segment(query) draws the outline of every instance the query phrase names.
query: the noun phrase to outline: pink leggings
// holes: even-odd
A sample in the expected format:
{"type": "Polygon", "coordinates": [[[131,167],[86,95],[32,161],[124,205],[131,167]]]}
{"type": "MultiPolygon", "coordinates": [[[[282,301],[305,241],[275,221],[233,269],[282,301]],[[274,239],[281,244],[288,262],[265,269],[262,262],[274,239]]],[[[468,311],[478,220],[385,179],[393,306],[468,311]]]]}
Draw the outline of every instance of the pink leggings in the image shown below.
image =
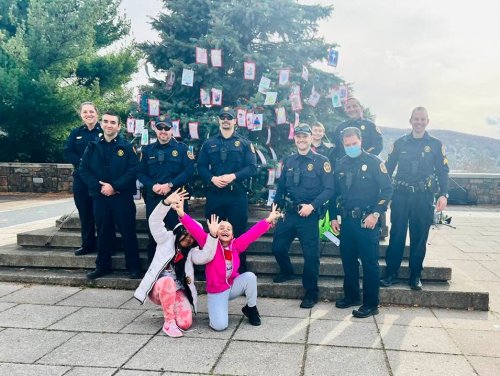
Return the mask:
{"type": "Polygon", "coordinates": [[[164,313],[165,322],[175,321],[179,328],[185,330],[191,327],[192,323],[192,313],[191,306],[183,290],[176,290],[176,282],[170,277],[162,277],[157,280],[149,294],[149,297],[153,303],[161,305],[164,313]]]}

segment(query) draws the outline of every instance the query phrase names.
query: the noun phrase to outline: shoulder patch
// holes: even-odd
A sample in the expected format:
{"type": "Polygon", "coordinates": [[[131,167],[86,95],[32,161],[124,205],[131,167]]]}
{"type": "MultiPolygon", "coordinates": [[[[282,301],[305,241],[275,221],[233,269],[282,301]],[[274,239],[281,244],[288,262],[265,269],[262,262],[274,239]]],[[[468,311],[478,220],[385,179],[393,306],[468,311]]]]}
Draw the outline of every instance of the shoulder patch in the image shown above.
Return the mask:
{"type": "Polygon", "coordinates": [[[387,170],[384,162],[381,162],[380,164],[380,168],[381,172],[387,174],[388,172],[387,170]]]}
{"type": "Polygon", "coordinates": [[[255,154],[256,153],[255,148],[253,144],[254,143],[250,143],[250,148],[253,154],[254,153],[255,154]]]}
{"type": "Polygon", "coordinates": [[[329,162],[327,161],[325,161],[323,167],[325,172],[327,173],[331,173],[331,166],[329,162]]]}

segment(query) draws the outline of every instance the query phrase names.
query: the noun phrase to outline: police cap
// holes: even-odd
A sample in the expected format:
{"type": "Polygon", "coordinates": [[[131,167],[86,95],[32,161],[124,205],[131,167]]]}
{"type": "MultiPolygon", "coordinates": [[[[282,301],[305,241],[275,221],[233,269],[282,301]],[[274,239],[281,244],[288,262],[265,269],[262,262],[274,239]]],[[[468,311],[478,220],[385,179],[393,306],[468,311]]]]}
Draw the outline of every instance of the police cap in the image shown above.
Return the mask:
{"type": "Polygon", "coordinates": [[[304,134],[311,135],[312,133],[311,129],[309,125],[305,123],[300,123],[294,130],[295,134],[304,134]]]}

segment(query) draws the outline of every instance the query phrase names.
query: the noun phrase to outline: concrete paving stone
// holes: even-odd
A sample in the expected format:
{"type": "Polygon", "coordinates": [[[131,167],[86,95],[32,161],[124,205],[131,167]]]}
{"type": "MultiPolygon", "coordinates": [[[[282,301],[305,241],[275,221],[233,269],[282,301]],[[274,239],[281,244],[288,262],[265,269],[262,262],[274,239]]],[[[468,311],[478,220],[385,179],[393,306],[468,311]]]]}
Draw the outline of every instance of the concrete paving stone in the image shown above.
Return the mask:
{"type": "Polygon", "coordinates": [[[496,358],[477,356],[468,356],[467,358],[471,364],[478,374],[478,375],[483,376],[500,375],[500,358],[496,358]]]}
{"type": "Polygon", "coordinates": [[[109,376],[114,375],[115,371],[116,373],[116,368],[89,367],[74,367],[66,374],[63,376],[109,376]]]}
{"type": "Polygon", "coordinates": [[[462,352],[467,355],[474,355],[496,357],[500,357],[500,331],[485,331],[453,329],[449,329],[448,332],[462,352]]]}
{"type": "Polygon", "coordinates": [[[182,337],[183,338],[172,338],[165,336],[156,336],[126,363],[123,367],[129,369],[143,370],[189,372],[208,373],[213,367],[227,342],[226,340],[182,337]]]}
{"type": "Polygon", "coordinates": [[[383,351],[374,349],[344,348],[325,346],[314,346],[308,346],[304,372],[304,376],[318,376],[331,375],[354,376],[364,375],[377,376],[389,376],[383,351]]]}
{"type": "MultiPolygon", "coordinates": [[[[185,336],[190,338],[192,337],[196,337],[212,339],[229,339],[233,334],[235,330],[240,323],[242,319],[241,315],[237,316],[233,315],[229,315],[229,324],[227,329],[223,331],[216,331],[210,328],[208,314],[204,313],[199,313],[193,317],[193,323],[192,327],[185,332],[185,336]]],[[[158,336],[166,335],[162,332],[158,332],[158,336]]]]}
{"type": "Polygon", "coordinates": [[[150,310],[144,312],[137,317],[129,324],[119,331],[120,333],[143,334],[154,334],[158,332],[162,327],[164,323],[163,311],[159,310],[150,310]]]}
{"type": "Polygon", "coordinates": [[[49,331],[29,329],[22,329],[8,328],[0,332],[0,342],[3,346],[0,346],[0,362],[28,363],[32,363],[69,339],[74,335],[73,333],[53,331],[49,331]],[[3,345],[8,343],[8,346],[3,345]]]}
{"type": "Polygon", "coordinates": [[[78,307],[63,307],[26,304],[20,304],[2,312],[0,312],[0,326],[22,328],[30,328],[39,329],[48,327],[79,309],[78,307]]]}
{"type": "Polygon", "coordinates": [[[433,354],[421,353],[416,352],[396,351],[387,351],[387,355],[391,369],[394,375],[403,376],[411,376],[418,375],[433,376],[431,375],[440,376],[444,375],[451,376],[472,376],[476,374],[464,355],[433,354]]]}
{"type": "Polygon", "coordinates": [[[161,306],[159,305],[154,304],[151,300],[147,299],[145,300],[144,304],[141,305],[139,301],[136,299],[132,297],[126,302],[120,306],[119,307],[119,308],[123,309],[127,309],[148,310],[152,310],[154,309],[161,310],[161,306]]]}
{"type": "Polygon", "coordinates": [[[80,289],[76,287],[57,286],[45,285],[29,285],[25,287],[1,298],[0,301],[14,302],[19,303],[44,304],[52,305],[80,291],[80,289]]]}
{"type": "MultiPolygon", "coordinates": [[[[288,299],[262,298],[258,298],[257,305],[258,309],[261,316],[291,317],[292,318],[305,318],[309,316],[309,310],[307,309],[300,308],[300,300],[288,299]]],[[[240,314],[241,312],[241,306],[240,308],[240,314]]]]}
{"type": "Polygon", "coordinates": [[[348,321],[333,321],[317,320],[311,321],[308,339],[309,344],[342,346],[370,348],[382,348],[381,339],[373,319],[369,318],[364,321],[360,322],[359,319],[348,321]]]}
{"type": "MultiPolygon", "coordinates": [[[[133,370],[120,370],[119,372],[114,375],[115,376],[161,376],[162,374],[161,372],[149,371],[139,370],[141,371],[133,370]]],[[[185,375],[184,373],[183,376],[185,375]]]]}
{"type": "Polygon", "coordinates": [[[88,288],[82,290],[76,294],[58,303],[60,305],[80,306],[91,307],[118,308],[128,301],[133,295],[132,291],[95,288],[88,288]]]}
{"type": "Polygon", "coordinates": [[[304,345],[294,344],[260,343],[242,341],[232,341],[227,348],[215,368],[214,373],[219,374],[223,374],[253,376],[265,376],[298,375],[300,374],[304,350],[304,345]]]}
{"type": "Polygon", "coordinates": [[[0,375],[19,376],[50,376],[71,375],[67,373],[70,368],[71,367],[57,366],[33,365],[29,364],[3,363],[0,363],[0,375]]]}
{"type": "Polygon", "coordinates": [[[16,303],[14,303],[0,302],[0,312],[4,311],[16,305],[16,303]]]}
{"type": "Polygon", "coordinates": [[[386,349],[395,350],[401,350],[418,352],[458,354],[462,353],[444,328],[409,327],[411,326],[382,325],[380,331],[386,349]]]}
{"type": "Polygon", "coordinates": [[[465,272],[468,276],[476,281],[500,281],[499,277],[497,276],[482,265],[477,261],[453,260],[453,268],[457,267],[465,272]]]}
{"type": "Polygon", "coordinates": [[[0,282],[0,297],[13,293],[13,292],[21,289],[25,286],[22,284],[11,283],[5,282],[0,282]]]}
{"type": "Polygon", "coordinates": [[[37,363],[41,364],[64,365],[106,367],[120,367],[150,339],[150,336],[146,335],[114,334],[110,333],[79,333],[61,346],[39,359],[37,363]]]}
{"type": "Polygon", "coordinates": [[[309,318],[266,317],[261,317],[262,322],[261,326],[253,326],[249,324],[247,319],[245,318],[234,334],[233,339],[241,340],[265,342],[301,343],[305,342],[309,322],[309,318]]]}
{"type": "Polygon", "coordinates": [[[433,312],[445,328],[478,330],[499,331],[500,333],[500,321],[493,313],[485,311],[464,311],[440,309],[433,308],[433,312]]]}
{"type": "Polygon", "coordinates": [[[407,307],[397,307],[380,307],[379,309],[380,313],[374,317],[378,324],[381,324],[410,326],[425,327],[442,327],[442,325],[429,308],[407,307]]]}
{"type": "Polygon", "coordinates": [[[89,308],[85,307],[51,326],[50,329],[75,331],[96,332],[118,332],[133,321],[137,317],[141,314],[141,311],[104,308],[89,308]]]}
{"type": "Polygon", "coordinates": [[[317,320],[329,320],[342,321],[346,320],[349,321],[353,318],[352,314],[352,310],[357,307],[352,307],[348,309],[340,309],[335,307],[335,302],[319,302],[311,311],[311,318],[317,320]]]}

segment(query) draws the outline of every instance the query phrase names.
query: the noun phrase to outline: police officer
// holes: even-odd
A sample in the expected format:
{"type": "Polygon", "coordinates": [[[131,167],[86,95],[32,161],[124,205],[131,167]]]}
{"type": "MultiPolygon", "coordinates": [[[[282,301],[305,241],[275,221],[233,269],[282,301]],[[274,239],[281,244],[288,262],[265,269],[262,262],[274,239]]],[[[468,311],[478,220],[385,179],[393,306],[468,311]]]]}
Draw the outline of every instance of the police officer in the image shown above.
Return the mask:
{"type": "Polygon", "coordinates": [[[304,256],[304,263],[302,283],[306,293],[299,307],[306,308],[311,308],[318,302],[318,283],[320,259],[318,221],[326,211],[324,206],[334,193],[333,176],[329,160],[325,156],[315,153],[311,150],[312,132],[308,124],[302,123],[295,128],[294,138],[298,153],[287,157],[284,161],[282,174],[278,184],[276,195],[274,201],[285,214],[284,219],[279,221],[275,229],[272,246],[272,250],[280,269],[280,273],[274,277],[274,283],[284,282],[293,278],[293,269],[288,252],[293,240],[298,236],[304,256]]]}
{"type": "MultiPolygon", "coordinates": [[[[244,233],[248,223],[248,204],[247,191],[250,178],[256,174],[257,168],[255,150],[251,142],[235,133],[236,118],[234,110],[229,107],[223,107],[219,115],[219,134],[211,137],[203,143],[198,160],[198,172],[204,182],[207,186],[205,214],[208,220],[212,214],[218,215],[221,219],[226,220],[232,225],[235,238],[244,233]]],[[[241,253],[240,258],[239,274],[247,271],[246,262],[246,253],[241,253]]]]}
{"type": "MultiPolygon", "coordinates": [[[[183,186],[189,182],[194,174],[194,158],[193,153],[189,151],[187,146],[173,138],[171,120],[164,120],[166,121],[156,123],[153,128],[157,137],[157,142],[142,148],[138,177],[144,186],[144,192],[146,208],[146,216],[147,220],[159,202],[176,189],[183,186]]],[[[165,222],[168,228],[172,230],[179,221],[175,211],[170,211],[165,218],[165,222]]],[[[156,248],[156,243],[148,230],[149,237],[148,252],[148,258],[151,262],[156,248]]],[[[184,211],[187,212],[187,200],[185,200],[184,211]]]]}
{"type": "Polygon", "coordinates": [[[377,155],[383,150],[383,139],[380,129],[372,122],[363,118],[363,109],[359,101],[353,97],[349,97],[346,102],[345,107],[345,112],[350,119],[338,125],[334,132],[333,141],[333,156],[336,161],[342,158],[345,154],[341,136],[341,132],[348,127],[355,127],[359,129],[361,133],[361,137],[363,141],[363,149],[369,153],[377,155]]]}
{"type": "Polygon", "coordinates": [[[101,124],[104,136],[98,140],[90,142],[83,156],[79,171],[80,175],[89,188],[89,192],[94,200],[94,214],[96,219],[97,229],[98,253],[96,261],[96,269],[86,274],[88,279],[95,279],[111,272],[111,258],[116,225],[122,237],[126,260],[126,266],[132,279],[141,278],[135,222],[136,209],[133,197],[136,191],[136,179],[138,163],[138,159],[132,146],[118,135],[120,128],[120,119],[116,113],[109,111],[103,114],[101,124]]]}
{"type": "Polygon", "coordinates": [[[336,307],[343,309],[361,304],[360,298],[359,275],[359,266],[358,259],[361,260],[363,272],[363,304],[352,312],[353,316],[363,318],[378,314],[379,294],[379,218],[381,214],[385,212],[393,191],[390,178],[383,162],[377,157],[362,150],[361,131],[355,127],[349,127],[344,129],[341,136],[346,155],[337,162],[335,173],[335,185],[336,189],[334,197],[330,202],[330,212],[332,216],[331,226],[336,231],[340,231],[340,252],[344,273],[344,298],[336,301],[336,307]],[[337,215],[342,219],[339,223],[337,215]]]}
{"type": "Polygon", "coordinates": [[[410,271],[409,286],[414,290],[422,290],[421,276],[422,266],[426,251],[426,244],[435,209],[438,213],[446,208],[448,195],[448,178],[449,168],[444,145],[441,141],[431,136],[425,131],[429,122],[427,110],[423,107],[416,107],[412,112],[410,120],[413,132],[396,140],[388,157],[387,166],[390,177],[398,166],[394,182],[394,194],[391,205],[391,226],[389,246],[386,253],[386,262],[387,266],[386,275],[380,282],[381,286],[386,287],[398,283],[398,274],[403,255],[408,227],[410,231],[410,258],[409,263],[410,271]],[[438,199],[434,208],[434,199],[436,192],[438,199]]]}
{"type": "Polygon", "coordinates": [[[97,247],[96,243],[95,226],[95,222],[93,212],[93,201],[87,186],[81,178],[78,169],[85,150],[89,142],[98,138],[103,133],[98,122],[98,112],[96,106],[90,102],[85,102],[80,105],[80,116],[84,124],[72,130],[66,142],[64,149],[64,156],[66,160],[72,164],[74,168],[73,175],[73,194],[75,205],[78,211],[81,225],[81,234],[82,246],[73,252],[77,256],[84,255],[95,251],[97,247]]]}

